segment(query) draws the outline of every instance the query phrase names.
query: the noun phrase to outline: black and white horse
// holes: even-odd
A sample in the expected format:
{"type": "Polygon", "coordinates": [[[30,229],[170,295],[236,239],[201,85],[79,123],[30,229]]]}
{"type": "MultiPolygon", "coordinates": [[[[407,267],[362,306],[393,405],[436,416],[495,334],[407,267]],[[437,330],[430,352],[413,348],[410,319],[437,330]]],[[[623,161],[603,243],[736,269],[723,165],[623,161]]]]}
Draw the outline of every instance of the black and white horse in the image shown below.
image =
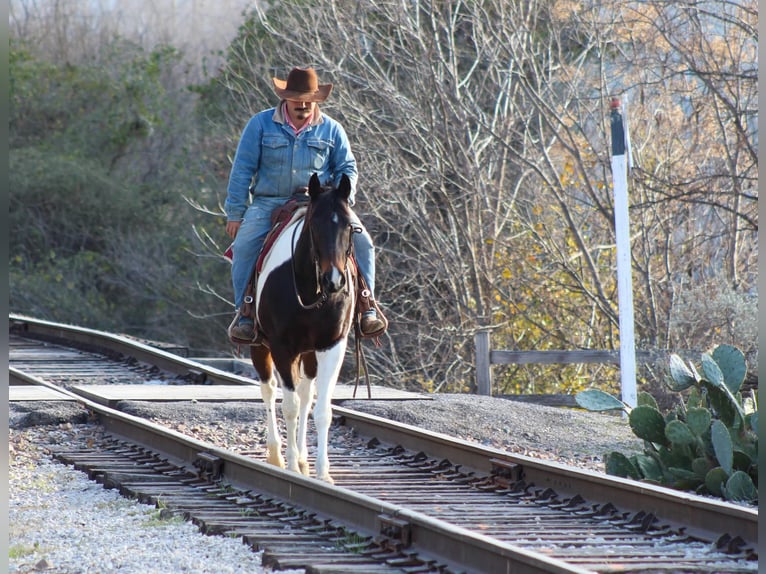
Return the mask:
{"type": "Polygon", "coordinates": [[[351,188],[349,179],[344,175],[337,188],[322,187],[317,176],[313,175],[309,183],[309,200],[304,217],[291,222],[279,236],[262,263],[255,291],[257,320],[268,346],[251,346],[251,359],[260,377],[263,400],[267,408],[267,461],[285,468],[275,410],[277,380],[282,388],[282,409],[287,433],[286,442],[287,469],[309,475],[306,438],[308,417],[316,387],[316,403],[313,414],[317,434],[316,477],[331,483],[327,445],[331,415],[331,400],[346,350],[348,334],[353,322],[356,293],[356,269],[351,260],[354,232],[348,200],[351,188]]]}

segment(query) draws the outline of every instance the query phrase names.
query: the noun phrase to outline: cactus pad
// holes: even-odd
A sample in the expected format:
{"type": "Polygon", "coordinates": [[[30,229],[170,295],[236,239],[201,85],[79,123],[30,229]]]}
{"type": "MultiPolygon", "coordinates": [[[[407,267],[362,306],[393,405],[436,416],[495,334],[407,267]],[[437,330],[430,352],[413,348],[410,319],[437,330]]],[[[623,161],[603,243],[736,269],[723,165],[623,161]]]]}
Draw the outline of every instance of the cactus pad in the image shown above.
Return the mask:
{"type": "Polygon", "coordinates": [[[715,467],[708,472],[705,477],[705,486],[710,493],[717,496],[723,496],[722,488],[728,478],[727,473],[720,467],[715,467]]]}
{"type": "Polygon", "coordinates": [[[730,345],[720,345],[712,352],[712,357],[719,367],[723,376],[724,382],[732,394],[736,394],[740,389],[746,375],[747,369],[746,361],[743,353],[735,347],[730,345]]]}
{"type": "Polygon", "coordinates": [[[631,428],[636,436],[644,440],[654,443],[664,445],[669,444],[665,434],[665,421],[660,412],[653,408],[645,405],[641,405],[632,410],[629,416],[629,421],[631,428]]]}
{"type": "Polygon", "coordinates": [[[590,411],[600,411],[619,410],[626,409],[627,406],[622,402],[611,395],[599,390],[593,389],[580,392],[576,394],[575,399],[579,406],[590,411]]]}
{"type": "Polygon", "coordinates": [[[670,442],[674,445],[691,445],[695,443],[697,439],[685,422],[674,420],[668,423],[665,428],[665,435],[670,442]]]}
{"type": "Polygon", "coordinates": [[[729,476],[732,472],[733,468],[733,447],[730,434],[725,424],[718,419],[711,424],[711,439],[716,457],[720,465],[729,476]]]}
{"type": "Polygon", "coordinates": [[[672,383],[668,383],[672,391],[681,391],[695,384],[696,380],[695,375],[686,365],[681,357],[676,354],[670,354],[669,367],[672,383]]]}
{"type": "Polygon", "coordinates": [[[722,489],[722,493],[726,499],[739,502],[755,502],[758,498],[758,492],[750,476],[744,472],[740,471],[736,471],[726,482],[722,489]]]}
{"type": "Polygon", "coordinates": [[[611,475],[626,478],[631,478],[636,480],[640,480],[641,476],[639,471],[633,463],[623,454],[619,452],[613,452],[606,456],[605,464],[607,473],[611,475]]]}
{"type": "Polygon", "coordinates": [[[691,432],[700,437],[706,433],[710,427],[712,416],[708,408],[689,408],[687,415],[687,424],[691,432]]]}

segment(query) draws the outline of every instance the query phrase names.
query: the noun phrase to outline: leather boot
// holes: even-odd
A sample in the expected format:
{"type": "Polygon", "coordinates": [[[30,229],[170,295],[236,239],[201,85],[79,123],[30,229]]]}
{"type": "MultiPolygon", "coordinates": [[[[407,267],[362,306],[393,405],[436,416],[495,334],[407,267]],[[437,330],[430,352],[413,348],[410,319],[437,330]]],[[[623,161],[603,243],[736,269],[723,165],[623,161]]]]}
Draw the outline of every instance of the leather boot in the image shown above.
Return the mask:
{"type": "Polygon", "coordinates": [[[360,321],[360,329],[363,335],[368,336],[374,336],[385,331],[387,324],[380,318],[379,318],[375,310],[370,310],[363,314],[360,321]]]}
{"type": "Polygon", "coordinates": [[[252,343],[255,338],[254,323],[252,319],[242,318],[238,315],[229,327],[229,339],[235,344],[243,344],[248,345],[252,343]]]}

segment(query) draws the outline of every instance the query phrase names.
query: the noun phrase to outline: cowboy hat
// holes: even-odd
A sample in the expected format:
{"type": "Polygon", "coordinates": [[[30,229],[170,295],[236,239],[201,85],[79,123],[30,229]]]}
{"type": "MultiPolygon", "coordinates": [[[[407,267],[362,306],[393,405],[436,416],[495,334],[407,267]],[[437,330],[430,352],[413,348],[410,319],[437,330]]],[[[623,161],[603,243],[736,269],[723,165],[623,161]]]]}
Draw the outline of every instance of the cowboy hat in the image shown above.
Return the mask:
{"type": "Polygon", "coordinates": [[[283,100],[292,100],[310,102],[322,102],[328,97],[333,88],[333,84],[319,84],[317,74],[313,68],[296,68],[291,69],[286,81],[277,78],[273,78],[274,89],[277,95],[283,100]]]}

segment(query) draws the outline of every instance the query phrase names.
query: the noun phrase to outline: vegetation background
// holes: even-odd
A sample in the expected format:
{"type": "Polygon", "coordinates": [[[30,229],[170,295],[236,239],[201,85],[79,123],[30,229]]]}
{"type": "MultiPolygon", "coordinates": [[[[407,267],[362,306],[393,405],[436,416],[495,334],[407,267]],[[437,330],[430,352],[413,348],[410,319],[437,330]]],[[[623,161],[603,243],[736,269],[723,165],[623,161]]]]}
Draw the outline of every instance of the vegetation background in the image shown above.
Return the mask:
{"type": "MultiPolygon", "coordinates": [[[[222,207],[230,165],[242,127],[253,113],[277,103],[269,80],[296,65],[313,67],[337,88],[323,109],[346,125],[360,166],[358,211],[374,237],[378,251],[379,298],[392,323],[381,349],[368,349],[368,363],[378,383],[420,390],[461,392],[473,389],[473,333],[491,328],[493,349],[615,349],[619,347],[613,207],[610,166],[609,100],[616,95],[626,104],[634,162],[630,185],[632,257],[637,349],[702,350],[725,342],[742,348],[754,369],[757,361],[757,78],[757,0],[633,1],[580,0],[477,1],[377,0],[274,1],[216,0],[11,0],[10,5],[10,309],[14,312],[188,346],[194,355],[226,356],[236,352],[225,336],[233,311],[222,207]]],[[[495,367],[496,393],[573,393],[593,386],[614,391],[620,383],[616,368],[603,365],[495,367]]],[[[640,371],[641,383],[650,389],[662,376],[662,366],[648,364],[640,371]]]]}

